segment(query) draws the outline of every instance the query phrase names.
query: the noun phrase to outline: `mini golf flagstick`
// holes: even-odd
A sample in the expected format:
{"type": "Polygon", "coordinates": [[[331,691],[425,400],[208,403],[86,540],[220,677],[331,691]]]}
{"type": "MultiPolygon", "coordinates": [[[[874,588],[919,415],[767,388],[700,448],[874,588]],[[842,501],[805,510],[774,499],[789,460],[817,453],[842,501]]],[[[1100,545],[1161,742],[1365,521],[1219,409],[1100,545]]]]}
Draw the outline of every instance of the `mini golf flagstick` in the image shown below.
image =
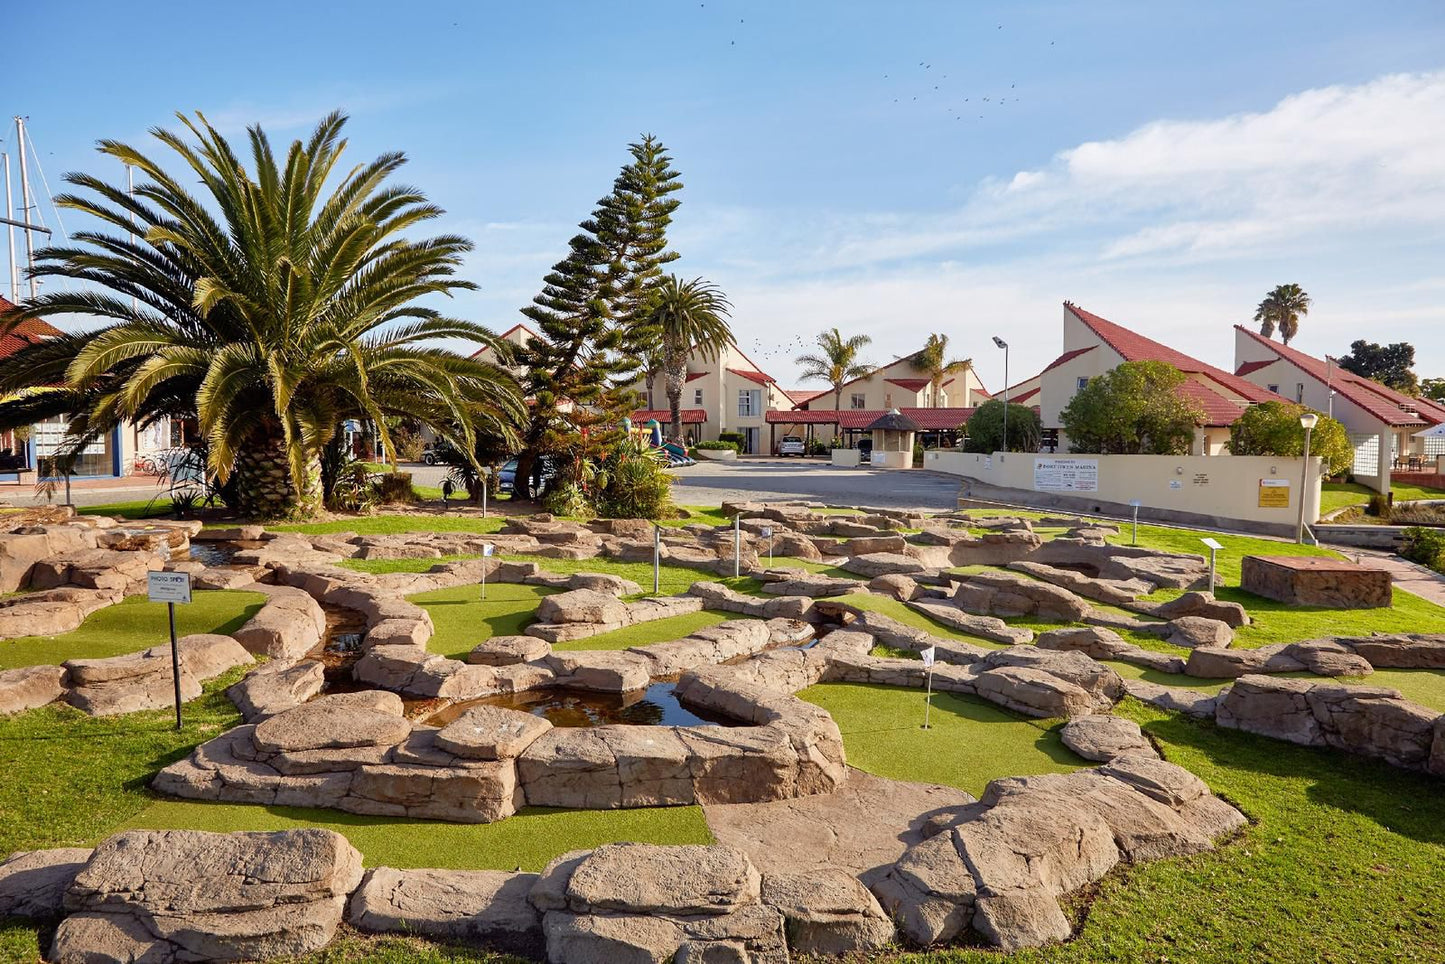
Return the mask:
{"type": "Polygon", "coordinates": [[[488,564],[487,560],[493,556],[494,548],[493,544],[487,543],[482,546],[483,564],[481,579],[481,599],[486,600],[486,582],[487,568],[488,564]]]}
{"type": "Polygon", "coordinates": [[[654,569],[654,595],[660,595],[660,563],[661,527],[654,523],[654,551],[653,555],[654,569]]]}
{"type": "Polygon", "coordinates": [[[760,528],[759,533],[761,537],[767,540],[768,546],[768,565],[770,569],[773,564],[773,548],[772,541],[773,531],[772,527],[765,526],[760,528]]]}
{"type": "Polygon", "coordinates": [[[1216,556],[1217,550],[1223,548],[1222,544],[1212,538],[1203,538],[1202,543],[1208,547],[1210,551],[1210,565],[1209,588],[1211,593],[1217,588],[1216,568],[1216,556]]]}
{"type": "Polygon", "coordinates": [[[1137,546],[1138,526],[1138,514],[1141,503],[1137,498],[1129,502],[1133,509],[1133,529],[1131,545],[1137,546]]]}
{"type": "Polygon", "coordinates": [[[926,671],[925,721],[922,728],[927,729],[931,728],[930,724],[931,698],[931,679],[936,653],[936,649],[933,645],[921,651],[922,658],[926,671]]]}

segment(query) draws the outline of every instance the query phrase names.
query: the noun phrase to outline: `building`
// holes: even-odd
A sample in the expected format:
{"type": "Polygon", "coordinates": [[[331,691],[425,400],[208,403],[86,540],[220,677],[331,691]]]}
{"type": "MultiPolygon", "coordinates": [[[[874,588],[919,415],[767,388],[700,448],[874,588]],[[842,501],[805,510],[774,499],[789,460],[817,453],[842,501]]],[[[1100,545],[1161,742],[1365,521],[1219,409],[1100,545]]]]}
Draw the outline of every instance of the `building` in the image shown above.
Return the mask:
{"type": "Polygon", "coordinates": [[[1226,455],[1231,425],[1251,403],[1280,400],[1280,396],[1248,380],[1208,364],[1087,311],[1069,302],[1063,303],[1063,352],[1037,376],[1009,389],[1010,402],[1037,405],[1046,439],[1057,437],[1057,448],[1066,451],[1069,443],[1062,429],[1060,413],[1091,378],[1104,374],[1125,361],[1160,361],[1175,366],[1187,376],[1180,393],[1198,405],[1205,415],[1197,428],[1191,455],[1226,455]]]}
{"type": "MultiPolygon", "coordinates": [[[[521,347],[533,340],[542,337],[523,323],[518,323],[499,336],[499,340],[521,347]]],[[[488,345],[471,354],[471,358],[486,362],[498,363],[497,353],[488,345]]],[[[516,377],[521,377],[522,370],[515,364],[501,365],[516,377]]]]}
{"type": "Polygon", "coordinates": [[[1355,448],[1354,479],[1381,492],[1389,492],[1391,467],[1408,468],[1410,455],[1426,459],[1445,453],[1445,439],[1416,439],[1414,433],[1445,421],[1445,405],[1428,399],[1408,396],[1377,382],[1341,369],[1328,359],[1320,360],[1241,326],[1235,326],[1235,362],[1237,375],[1270,392],[1330,415],[1344,425],[1355,448]]]}
{"type": "MultiPolygon", "coordinates": [[[[792,409],[795,403],[771,375],[767,374],[735,345],[714,353],[694,350],[686,361],[686,376],[681,402],[681,412],[685,436],[689,434],[694,442],[716,440],[722,432],[736,432],[743,437],[742,454],[769,454],[772,450],[772,441],[767,430],[767,413],[792,409]]],[[[665,426],[670,422],[664,375],[658,373],[652,393],[654,407],[633,412],[634,423],[642,423],[653,418],[665,426]]],[[[641,378],[630,387],[646,397],[646,382],[641,378]]]]}

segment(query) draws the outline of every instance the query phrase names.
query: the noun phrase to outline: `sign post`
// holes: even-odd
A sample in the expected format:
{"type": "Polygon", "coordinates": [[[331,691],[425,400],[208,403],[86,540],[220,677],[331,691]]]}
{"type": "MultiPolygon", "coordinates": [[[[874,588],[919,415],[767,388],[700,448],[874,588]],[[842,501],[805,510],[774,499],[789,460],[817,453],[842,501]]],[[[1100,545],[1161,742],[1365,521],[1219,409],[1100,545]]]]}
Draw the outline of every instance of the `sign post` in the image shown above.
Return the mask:
{"type": "Polygon", "coordinates": [[[486,579],[488,564],[488,560],[493,557],[494,549],[494,544],[487,543],[482,546],[483,563],[481,579],[481,599],[486,600],[486,579]]]}
{"type": "Polygon", "coordinates": [[[769,526],[765,526],[759,528],[759,533],[761,537],[767,540],[768,546],[768,565],[770,569],[773,564],[773,547],[772,543],[773,529],[769,526]]]}
{"type": "Polygon", "coordinates": [[[925,721],[922,727],[924,729],[930,729],[931,693],[931,677],[936,655],[936,647],[931,646],[920,651],[926,671],[925,721]]]}
{"type": "Polygon", "coordinates": [[[1209,586],[1211,593],[1217,588],[1216,568],[1216,556],[1217,550],[1223,548],[1222,544],[1212,538],[1204,538],[1200,541],[1210,550],[1210,565],[1209,586]]]}
{"type": "Polygon", "coordinates": [[[1133,522],[1132,545],[1137,546],[1138,524],[1138,511],[1141,505],[1141,500],[1134,499],[1129,502],[1133,509],[1133,522]]]}
{"type": "Polygon", "coordinates": [[[168,609],[168,618],[172,660],[176,722],[176,730],[182,729],[182,702],[179,660],[175,614],[175,604],[192,602],[190,575],[184,572],[153,572],[147,573],[148,600],[152,602],[166,602],[168,609]]]}

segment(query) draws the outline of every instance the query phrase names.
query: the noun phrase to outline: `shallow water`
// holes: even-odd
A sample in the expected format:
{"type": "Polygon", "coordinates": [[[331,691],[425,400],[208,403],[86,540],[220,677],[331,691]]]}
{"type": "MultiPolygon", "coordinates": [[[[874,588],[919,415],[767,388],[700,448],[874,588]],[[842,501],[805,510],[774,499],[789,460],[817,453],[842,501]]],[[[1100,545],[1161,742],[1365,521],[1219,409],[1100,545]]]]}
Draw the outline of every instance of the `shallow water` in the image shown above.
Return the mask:
{"type": "Polygon", "coordinates": [[[237,552],[258,548],[265,544],[261,542],[246,542],[192,541],[189,547],[189,558],[201,562],[209,567],[229,565],[237,552]]]}
{"type": "Polygon", "coordinates": [[[557,727],[590,727],[612,724],[682,726],[714,725],[738,726],[747,724],[724,716],[684,707],[676,697],[673,682],[659,682],[633,693],[619,695],[558,688],[489,697],[452,704],[426,719],[427,724],[441,726],[454,720],[474,706],[497,706],[524,711],[547,719],[557,727]]]}

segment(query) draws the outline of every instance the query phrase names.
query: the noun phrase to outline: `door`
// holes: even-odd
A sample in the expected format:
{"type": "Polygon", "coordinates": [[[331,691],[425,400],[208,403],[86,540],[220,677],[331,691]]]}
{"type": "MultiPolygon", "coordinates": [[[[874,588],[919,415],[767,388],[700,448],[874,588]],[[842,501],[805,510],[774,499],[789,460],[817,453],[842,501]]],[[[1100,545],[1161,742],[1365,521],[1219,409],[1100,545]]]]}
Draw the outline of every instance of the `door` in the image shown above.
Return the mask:
{"type": "Polygon", "coordinates": [[[760,428],[743,428],[744,440],[744,454],[757,454],[759,450],[760,440],[760,428]]]}

